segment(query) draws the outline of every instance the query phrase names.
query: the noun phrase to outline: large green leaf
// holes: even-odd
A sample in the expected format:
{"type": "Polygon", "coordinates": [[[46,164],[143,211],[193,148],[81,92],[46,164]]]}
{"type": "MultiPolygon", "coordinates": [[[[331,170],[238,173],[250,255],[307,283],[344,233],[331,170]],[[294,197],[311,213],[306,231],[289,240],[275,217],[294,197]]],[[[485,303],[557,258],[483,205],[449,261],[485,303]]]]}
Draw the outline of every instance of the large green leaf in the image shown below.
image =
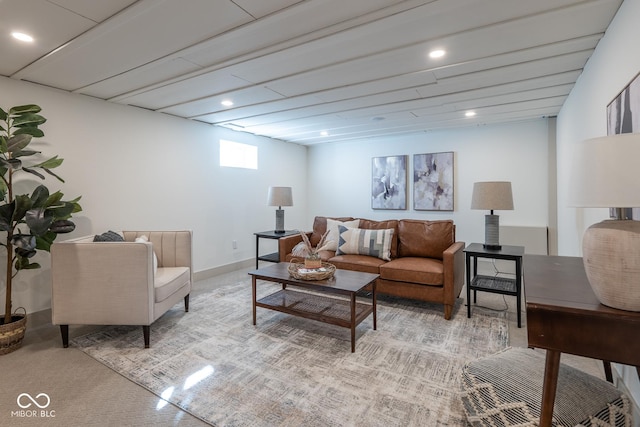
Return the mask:
{"type": "Polygon", "coordinates": [[[26,157],[38,154],[40,154],[40,151],[28,150],[21,150],[21,151],[15,153],[14,152],[12,156],[13,158],[22,157],[26,157]]]}
{"type": "Polygon", "coordinates": [[[9,114],[13,116],[13,115],[17,115],[31,113],[36,114],[34,113],[38,113],[41,111],[41,107],[37,105],[33,104],[28,104],[26,105],[14,106],[9,110],[9,114]]]}
{"type": "Polygon", "coordinates": [[[6,121],[8,117],[7,113],[1,107],[0,110],[0,120],[2,121],[6,121]]]}
{"type": "Polygon", "coordinates": [[[39,185],[33,191],[30,199],[33,207],[45,207],[50,206],[46,204],[50,196],[48,188],[43,185],[39,185]]]}
{"type": "Polygon", "coordinates": [[[39,263],[30,263],[29,259],[26,257],[17,256],[15,264],[15,267],[17,271],[24,270],[29,270],[42,268],[41,267],[39,263]]]}
{"type": "Polygon", "coordinates": [[[34,167],[39,167],[45,169],[52,169],[57,167],[61,165],[62,164],[64,159],[58,158],[57,154],[56,156],[53,157],[43,162],[33,166],[34,167]]]}
{"type": "Polygon", "coordinates": [[[34,137],[42,137],[44,136],[44,132],[40,129],[36,127],[30,126],[26,126],[28,127],[24,127],[20,128],[13,133],[15,135],[24,134],[28,134],[34,137]]]}
{"type": "Polygon", "coordinates": [[[25,172],[29,173],[38,177],[44,180],[45,178],[46,177],[42,174],[36,171],[26,167],[22,167],[22,170],[25,172]]]}
{"type": "Polygon", "coordinates": [[[0,205],[0,231],[8,231],[12,229],[12,225],[13,215],[15,207],[15,201],[7,204],[0,205]]]}
{"type": "Polygon", "coordinates": [[[27,252],[33,251],[36,247],[36,237],[32,235],[22,234],[17,234],[13,236],[12,242],[15,248],[21,250],[22,252],[21,256],[25,256],[30,257],[34,255],[27,255],[27,252]]]}
{"type": "Polygon", "coordinates": [[[50,227],[50,231],[57,234],[69,233],[75,230],[75,225],[72,221],[64,219],[65,220],[58,220],[54,221],[50,227]]]}
{"type": "Polygon", "coordinates": [[[28,210],[32,209],[33,205],[32,201],[30,197],[26,195],[19,195],[14,197],[15,207],[13,217],[13,221],[16,222],[21,221],[25,216],[28,210]]]}
{"type": "Polygon", "coordinates": [[[53,213],[41,208],[36,209],[31,209],[26,213],[25,217],[25,221],[27,225],[33,234],[37,236],[45,234],[48,230],[54,219],[53,213]]]}
{"type": "Polygon", "coordinates": [[[28,146],[32,139],[32,136],[27,134],[17,135],[9,138],[7,146],[7,151],[13,153],[18,152],[22,150],[27,146],[28,146]]]}
{"type": "Polygon", "coordinates": [[[46,118],[37,114],[33,114],[27,113],[29,114],[22,114],[14,118],[12,124],[15,127],[21,128],[28,127],[36,127],[46,122],[46,118]]]}
{"type": "Polygon", "coordinates": [[[50,252],[51,246],[57,237],[57,233],[49,231],[41,236],[36,236],[36,249],[40,250],[44,250],[50,252]]]}
{"type": "Polygon", "coordinates": [[[65,182],[64,179],[59,176],[53,172],[49,169],[42,169],[50,175],[58,179],[59,181],[64,183],[65,182]]]}
{"type": "Polygon", "coordinates": [[[65,201],[63,205],[56,206],[48,209],[53,215],[57,219],[65,219],[69,218],[76,208],[76,204],[65,201]]]}

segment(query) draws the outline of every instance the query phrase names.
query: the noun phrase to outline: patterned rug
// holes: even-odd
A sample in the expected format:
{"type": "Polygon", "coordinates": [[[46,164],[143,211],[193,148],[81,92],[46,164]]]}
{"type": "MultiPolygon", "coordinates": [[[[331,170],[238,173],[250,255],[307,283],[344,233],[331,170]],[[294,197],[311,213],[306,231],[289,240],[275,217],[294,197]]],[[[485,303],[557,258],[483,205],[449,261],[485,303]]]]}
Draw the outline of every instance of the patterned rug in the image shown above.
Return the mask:
{"type": "MultiPolygon", "coordinates": [[[[177,305],[151,326],[151,349],[143,349],[142,327],[113,326],[72,340],[72,345],[129,379],[161,397],[159,407],[169,402],[214,426],[466,426],[459,390],[464,362],[505,349],[508,342],[508,325],[502,313],[483,313],[477,309],[470,320],[458,303],[451,321],[444,320],[442,306],[391,298],[379,298],[377,331],[373,331],[371,316],[357,327],[356,353],[350,353],[350,333],[348,329],[257,308],[257,326],[252,325],[250,280],[191,297],[190,313],[185,313],[182,305],[177,305]]],[[[258,282],[258,298],[278,289],[275,284],[258,282]]]]}

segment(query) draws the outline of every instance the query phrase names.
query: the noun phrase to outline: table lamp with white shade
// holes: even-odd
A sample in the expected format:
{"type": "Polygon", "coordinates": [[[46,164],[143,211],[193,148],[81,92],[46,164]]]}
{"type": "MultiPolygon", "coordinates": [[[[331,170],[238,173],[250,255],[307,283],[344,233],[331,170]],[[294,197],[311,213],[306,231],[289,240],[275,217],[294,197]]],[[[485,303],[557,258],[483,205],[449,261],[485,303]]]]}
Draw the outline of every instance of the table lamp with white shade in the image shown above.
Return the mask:
{"type": "Polygon", "coordinates": [[[276,222],[275,233],[285,233],[284,224],[284,211],[281,206],[293,206],[292,197],[292,187],[269,187],[268,194],[268,198],[267,202],[268,206],[278,206],[276,213],[276,222]]]}
{"type": "Polygon", "coordinates": [[[514,210],[512,193],[511,182],[503,181],[493,181],[491,182],[478,182],[474,183],[472,196],[471,209],[487,210],[491,213],[485,216],[485,239],[484,248],[491,250],[500,250],[501,246],[499,243],[499,216],[494,214],[494,210],[514,210]]]}
{"type": "Polygon", "coordinates": [[[622,216],[629,208],[640,207],[640,134],[635,133],[593,138],[576,144],[569,190],[570,206],[581,207],[612,208],[615,217],[590,226],[584,233],[582,245],[584,267],[590,284],[596,296],[602,304],[619,309],[631,311],[640,311],[640,222],[622,216]]]}

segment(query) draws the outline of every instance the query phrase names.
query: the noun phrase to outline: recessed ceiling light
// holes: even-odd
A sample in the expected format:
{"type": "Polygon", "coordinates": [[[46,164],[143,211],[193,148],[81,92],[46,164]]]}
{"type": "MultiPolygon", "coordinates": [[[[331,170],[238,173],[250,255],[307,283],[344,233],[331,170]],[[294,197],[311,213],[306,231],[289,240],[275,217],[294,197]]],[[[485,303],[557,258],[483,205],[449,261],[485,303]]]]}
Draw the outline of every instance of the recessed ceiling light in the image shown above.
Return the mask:
{"type": "Polygon", "coordinates": [[[465,111],[465,116],[468,117],[473,117],[477,114],[476,113],[475,111],[467,111],[466,113],[465,111]]]}
{"type": "Polygon", "coordinates": [[[234,105],[233,101],[229,100],[223,100],[221,103],[223,106],[228,107],[232,106],[234,105]]]}
{"type": "Polygon", "coordinates": [[[322,131],[321,130],[320,135],[324,137],[329,136],[329,132],[327,131],[322,131]]]}
{"type": "Polygon", "coordinates": [[[15,39],[26,42],[33,42],[33,37],[27,34],[19,32],[14,32],[10,34],[15,38],[15,39]]]}
{"type": "Polygon", "coordinates": [[[444,56],[446,52],[444,50],[440,49],[437,49],[430,52],[429,55],[432,58],[439,58],[444,56]]]}

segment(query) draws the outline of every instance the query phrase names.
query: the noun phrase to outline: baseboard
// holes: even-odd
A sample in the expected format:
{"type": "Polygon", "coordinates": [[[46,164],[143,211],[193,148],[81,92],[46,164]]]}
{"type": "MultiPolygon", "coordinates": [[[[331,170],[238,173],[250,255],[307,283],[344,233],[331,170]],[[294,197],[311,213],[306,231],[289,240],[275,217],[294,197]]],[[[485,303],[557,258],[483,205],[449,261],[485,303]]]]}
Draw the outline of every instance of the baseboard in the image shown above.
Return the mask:
{"type": "Polygon", "coordinates": [[[253,267],[255,268],[255,258],[251,258],[246,260],[240,261],[233,263],[194,272],[194,281],[204,280],[215,276],[232,272],[241,269],[253,267]]]}

